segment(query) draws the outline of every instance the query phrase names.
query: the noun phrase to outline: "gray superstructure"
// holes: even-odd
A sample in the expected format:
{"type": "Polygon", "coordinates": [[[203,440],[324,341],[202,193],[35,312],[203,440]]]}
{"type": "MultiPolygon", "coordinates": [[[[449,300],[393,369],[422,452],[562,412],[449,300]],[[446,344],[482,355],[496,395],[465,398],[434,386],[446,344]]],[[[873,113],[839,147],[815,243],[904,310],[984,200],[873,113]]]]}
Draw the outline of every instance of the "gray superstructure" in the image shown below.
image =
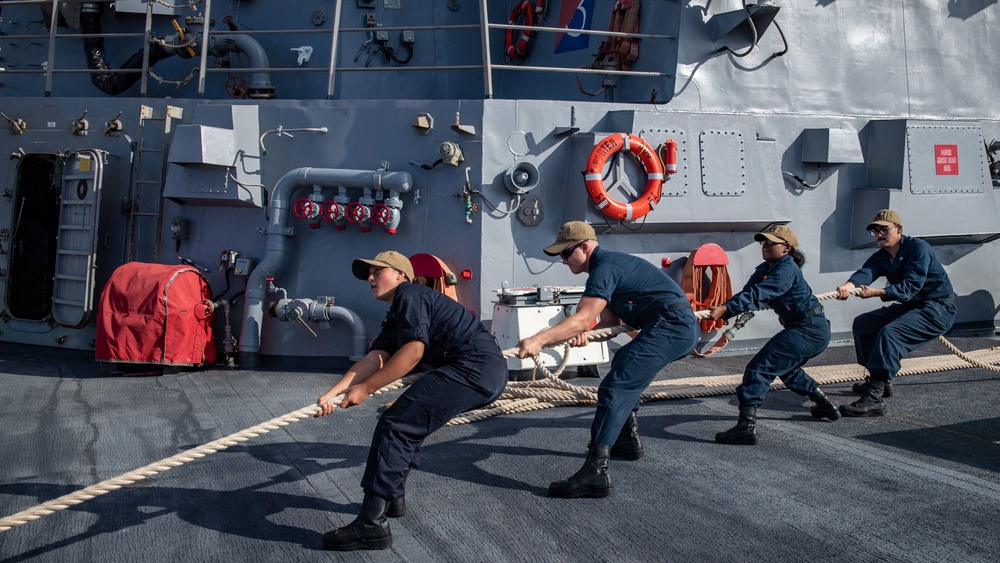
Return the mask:
{"type": "MultiPolygon", "coordinates": [[[[322,533],[349,523],[359,511],[361,479],[376,418],[400,390],[374,395],[360,406],[283,426],[265,422],[311,406],[376,334],[386,309],[350,271],[351,260],[389,249],[437,256],[451,268],[459,301],[510,339],[532,317],[548,323],[579,299],[583,279],[541,252],[565,220],[586,220],[597,228],[603,247],[637,254],[679,279],[693,249],[712,242],[725,251],[736,290],[762,259],[752,234],[776,222],[792,226],[806,255],[805,276],[815,292],[832,292],[873,252],[866,226],[875,210],[889,206],[903,214],[904,232],[930,241],[957,291],[958,321],[947,338],[977,361],[993,362],[1000,276],[996,98],[1000,8],[996,0],[798,1],[745,5],[738,0],[528,1],[535,32],[525,57],[517,54],[526,16],[515,0],[120,0],[113,2],[0,1],[0,253],[0,561],[285,561],[345,559],[322,551],[322,533]],[[94,360],[99,295],[119,266],[131,261],[201,267],[219,304],[213,329],[220,358],[199,370],[126,366],[158,378],[94,360]],[[637,222],[607,219],[588,195],[584,174],[595,148],[624,133],[646,141],[669,165],[659,204],[637,222]],[[152,464],[158,472],[53,512],[46,506],[152,464]],[[271,430],[179,466],[162,461],[263,424],[271,430]],[[617,12],[624,34],[609,34],[613,8],[630,4],[640,13],[617,12]]],[[[878,561],[995,563],[1000,552],[1000,420],[997,416],[997,368],[970,368],[938,342],[909,355],[885,417],[829,421],[810,417],[806,398],[776,388],[758,412],[758,446],[719,446],[712,437],[732,424],[738,402],[731,394],[754,350],[779,329],[775,315],[762,312],[720,354],[676,361],[659,373],[651,390],[677,389],[676,399],[645,402],[638,413],[645,457],[611,462],[615,491],[606,499],[549,498],[547,485],[579,466],[594,408],[588,403],[522,411],[441,429],[429,437],[407,485],[407,515],[392,521],[393,549],[347,555],[356,561],[878,561]]],[[[865,376],[851,346],[831,346],[806,366],[837,405],[857,400],[851,385],[865,376]]],[[[599,175],[612,198],[640,206],[650,175],[621,151],[599,175]]],[[[852,318],[882,305],[881,301],[823,301],[837,344],[849,344],[852,318]]],[[[599,349],[573,349],[577,365],[605,372],[621,337],[599,349]]],[[[719,340],[716,332],[702,334],[702,351],[719,340]]],[[[581,376],[570,385],[595,386],[598,380],[581,376]]]]}
{"type": "MultiPolygon", "coordinates": [[[[611,2],[544,3],[527,56],[511,61],[505,54],[505,26],[515,3],[383,0],[267,2],[195,2],[179,6],[135,1],[100,4],[99,18],[86,19],[94,3],[26,2],[0,3],[0,106],[10,130],[0,137],[5,182],[0,200],[1,341],[92,350],[98,293],[116,267],[131,260],[175,265],[182,258],[205,269],[214,292],[234,302],[230,316],[240,363],[294,363],[355,357],[377,330],[384,309],[349,272],[351,259],[387,249],[435,255],[472,279],[459,279],[458,299],[488,322],[500,287],[579,285],[581,281],[541,252],[565,220],[585,219],[597,228],[604,246],[642,256],[679,278],[687,254],[707,241],[726,250],[733,284],[739,287],[761,258],[751,234],[773,223],[790,223],[807,257],[805,275],[816,292],[832,291],[872,252],[864,226],[878,208],[891,207],[903,214],[905,232],[932,242],[958,293],[957,327],[992,335],[997,308],[1000,220],[994,161],[1000,125],[993,103],[1000,81],[989,55],[997,50],[998,6],[976,2],[814,3],[643,1],[631,42],[608,32],[611,2]],[[658,206],[638,221],[617,222],[600,213],[588,195],[582,174],[592,151],[607,135],[638,135],[655,149],[672,139],[677,143],[677,173],[667,174],[658,206]],[[331,300],[336,309],[328,323],[308,322],[316,338],[293,319],[307,309],[266,312],[282,296],[321,313],[331,300]],[[635,61],[598,53],[603,41],[631,46],[635,61]],[[97,46],[111,75],[94,64],[97,46]],[[114,72],[126,60],[136,68],[114,72]]],[[[627,202],[644,192],[647,180],[642,167],[618,154],[605,180],[610,196],[627,202]]],[[[871,304],[852,300],[826,307],[837,339],[849,338],[851,319],[871,304]]],[[[742,330],[739,347],[754,347],[776,330],[776,318],[763,314],[742,330]]],[[[215,323],[221,352],[223,317],[215,323]]]]}

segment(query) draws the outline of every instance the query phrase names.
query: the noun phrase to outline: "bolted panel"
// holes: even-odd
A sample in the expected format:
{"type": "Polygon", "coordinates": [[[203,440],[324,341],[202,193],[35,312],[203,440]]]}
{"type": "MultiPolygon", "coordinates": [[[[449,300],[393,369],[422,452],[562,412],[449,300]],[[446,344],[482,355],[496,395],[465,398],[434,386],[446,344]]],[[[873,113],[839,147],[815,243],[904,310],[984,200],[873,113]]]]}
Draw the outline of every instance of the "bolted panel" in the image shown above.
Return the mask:
{"type": "Polygon", "coordinates": [[[678,197],[687,194],[690,172],[689,168],[687,135],[683,130],[672,128],[665,129],[646,129],[640,130],[639,135],[656,150],[664,164],[666,170],[665,155],[665,144],[667,140],[672,139],[677,143],[677,172],[673,174],[665,174],[662,192],[662,196],[678,197]]]}
{"type": "Polygon", "coordinates": [[[978,124],[959,125],[949,124],[910,124],[907,128],[907,157],[910,191],[915,194],[956,193],[981,193],[991,184],[982,133],[978,124]]]}
{"type": "Polygon", "coordinates": [[[699,136],[701,159],[703,193],[709,196],[742,196],[746,190],[745,150],[742,134],[737,131],[705,130],[699,136]],[[719,155],[729,155],[726,159],[718,158],[719,155]]]}

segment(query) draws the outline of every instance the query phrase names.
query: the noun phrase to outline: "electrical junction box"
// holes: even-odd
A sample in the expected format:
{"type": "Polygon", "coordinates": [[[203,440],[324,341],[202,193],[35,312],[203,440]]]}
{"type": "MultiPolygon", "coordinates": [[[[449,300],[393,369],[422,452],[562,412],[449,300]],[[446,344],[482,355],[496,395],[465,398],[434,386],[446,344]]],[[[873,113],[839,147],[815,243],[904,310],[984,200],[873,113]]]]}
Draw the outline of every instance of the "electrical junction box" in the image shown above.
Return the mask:
{"type": "Polygon", "coordinates": [[[235,260],[234,274],[241,276],[248,276],[252,268],[252,261],[250,258],[240,257],[235,260]]]}
{"type": "MultiPolygon", "coordinates": [[[[583,286],[558,287],[507,288],[498,290],[498,300],[494,305],[491,333],[496,337],[502,351],[514,347],[523,338],[528,337],[543,329],[554,325],[573,314],[584,290],[583,286]]],[[[567,367],[603,364],[609,361],[607,341],[589,343],[583,347],[570,347],[567,367]]],[[[558,366],[562,360],[564,346],[543,349],[540,355],[543,365],[550,369],[558,366]]],[[[508,371],[532,370],[536,367],[532,358],[521,359],[514,357],[507,359],[508,371]]]]}

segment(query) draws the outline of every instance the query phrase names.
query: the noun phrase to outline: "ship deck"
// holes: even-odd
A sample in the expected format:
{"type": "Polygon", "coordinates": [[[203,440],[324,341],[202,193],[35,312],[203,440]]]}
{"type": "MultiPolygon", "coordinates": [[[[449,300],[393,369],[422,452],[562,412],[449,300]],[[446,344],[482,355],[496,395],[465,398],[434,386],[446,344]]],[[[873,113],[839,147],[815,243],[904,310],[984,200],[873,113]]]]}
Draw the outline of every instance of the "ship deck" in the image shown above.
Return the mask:
{"type": "MultiPolygon", "coordinates": [[[[547,496],[547,484],[579,469],[589,435],[592,407],[572,406],[502,416],[439,430],[424,443],[421,465],[407,481],[408,514],[390,521],[395,544],[388,551],[341,554],[322,551],[321,534],[352,521],[361,503],[360,479],[378,409],[401,392],[393,391],[322,419],[307,418],[110,493],[0,533],[0,561],[319,561],[822,561],[995,562],[1000,551],[1000,409],[1000,373],[970,368],[899,377],[885,418],[818,421],[809,416],[806,399],[783,389],[771,392],[759,414],[757,447],[715,445],[713,434],[730,427],[736,419],[735,395],[650,402],[641,407],[639,424],[647,455],[635,462],[613,460],[610,469],[615,491],[607,499],[554,499],[547,496]]],[[[320,370],[199,370],[148,377],[122,377],[87,357],[7,344],[0,351],[0,384],[5,402],[0,410],[0,518],[309,405],[338,375],[320,370]]],[[[741,373],[749,355],[718,354],[708,359],[686,358],[661,372],[663,379],[741,373]]],[[[831,346],[810,366],[852,364],[853,346],[831,346]]],[[[854,400],[850,382],[823,386],[837,404],[854,400]]],[[[950,338],[961,350],[981,350],[997,343],[990,338],[950,338]]],[[[934,341],[910,356],[918,358],[950,354],[934,341]]],[[[573,381],[594,386],[594,378],[573,381]]]]}

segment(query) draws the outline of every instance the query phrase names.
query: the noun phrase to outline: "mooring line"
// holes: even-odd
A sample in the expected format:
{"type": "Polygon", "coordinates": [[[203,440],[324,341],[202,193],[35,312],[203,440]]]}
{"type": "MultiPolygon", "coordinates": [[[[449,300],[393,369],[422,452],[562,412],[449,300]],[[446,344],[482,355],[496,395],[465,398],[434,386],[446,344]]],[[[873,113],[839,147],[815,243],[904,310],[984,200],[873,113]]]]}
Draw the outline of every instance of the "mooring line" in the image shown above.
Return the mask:
{"type": "MultiPolygon", "coordinates": [[[[314,415],[320,410],[318,405],[312,404],[292,412],[169,457],[137,469],[0,519],[0,533],[129,485],[135,484],[155,475],[314,415]]],[[[569,340],[549,346],[564,346],[563,358],[555,372],[547,371],[539,357],[535,357],[536,366],[546,375],[542,380],[525,382],[509,382],[506,390],[497,401],[483,408],[464,413],[445,424],[451,426],[473,422],[500,415],[532,411],[562,406],[595,404],[597,388],[569,384],[558,377],[568,362],[569,340]]],[[[645,391],[640,398],[643,402],[671,399],[704,397],[731,394],[742,375],[706,376],[654,382],[650,388],[671,387],[676,389],[664,391],[645,391]]],[[[1000,373],[996,357],[988,362],[980,361],[961,351],[942,336],[938,339],[965,363],[961,364],[942,364],[929,357],[931,367],[915,370],[918,360],[904,360],[905,367],[898,376],[948,370],[970,365],[1000,373]]],[[[846,373],[819,374],[825,368],[844,369],[840,366],[825,366],[809,370],[819,383],[858,381],[864,377],[858,366],[846,373]]],[[[599,341],[633,329],[625,325],[586,332],[588,339],[599,341]]],[[[413,378],[405,377],[374,392],[379,394],[406,386],[413,378]]],[[[517,356],[518,347],[502,351],[505,357],[517,356]]],[[[821,300],[836,297],[836,291],[815,296],[821,300]]],[[[707,318],[708,311],[697,311],[696,318],[707,318]]],[[[785,386],[776,380],[771,389],[781,389],[785,386]]]]}

